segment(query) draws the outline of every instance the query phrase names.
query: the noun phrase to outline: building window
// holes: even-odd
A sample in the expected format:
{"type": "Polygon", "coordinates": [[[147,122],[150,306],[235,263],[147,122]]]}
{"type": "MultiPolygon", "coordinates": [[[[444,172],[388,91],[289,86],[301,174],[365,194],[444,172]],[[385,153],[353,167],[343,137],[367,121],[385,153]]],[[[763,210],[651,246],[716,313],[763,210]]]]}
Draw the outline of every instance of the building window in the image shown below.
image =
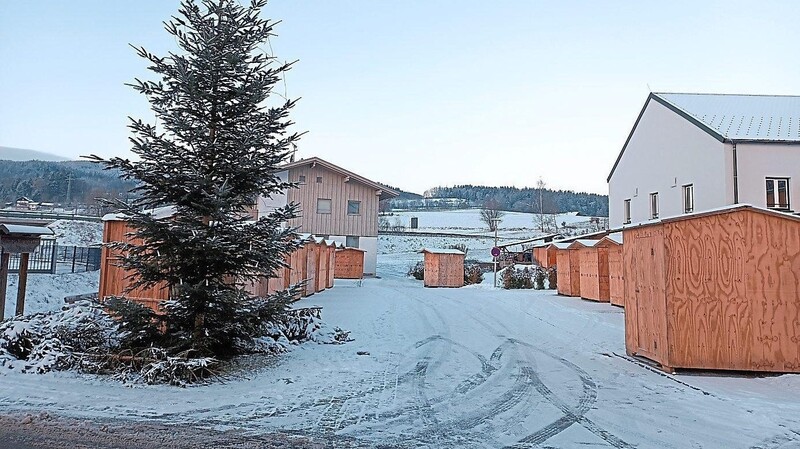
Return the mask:
{"type": "Polygon", "coordinates": [[[304,184],[306,181],[306,176],[304,175],[299,175],[298,181],[300,184],[304,184]]]}
{"type": "Polygon", "coordinates": [[[317,176],[316,179],[316,183],[322,183],[322,178],[321,176],[317,176]]]}
{"type": "Polygon", "coordinates": [[[347,207],[347,211],[348,215],[360,215],[360,207],[361,203],[360,201],[348,200],[347,207]]]}
{"type": "Polygon", "coordinates": [[[318,198],[317,203],[317,213],[322,214],[331,214],[332,206],[332,200],[328,199],[318,198]]]}
{"type": "Polygon", "coordinates": [[[693,184],[683,185],[683,201],[684,213],[692,213],[694,210],[694,195],[693,184]]]}
{"type": "Polygon", "coordinates": [[[658,193],[656,192],[650,194],[650,203],[651,219],[657,219],[659,216],[658,193]]]}
{"type": "Polygon", "coordinates": [[[790,210],[789,195],[789,178],[766,178],[766,199],[767,207],[775,209],[786,210],[790,210]]]}
{"type": "Polygon", "coordinates": [[[624,201],[623,212],[623,224],[627,224],[631,223],[631,199],[625,199],[624,201]]]}
{"type": "Polygon", "coordinates": [[[346,236],[346,247],[354,248],[358,248],[359,246],[359,237],[357,236],[346,236]]]}

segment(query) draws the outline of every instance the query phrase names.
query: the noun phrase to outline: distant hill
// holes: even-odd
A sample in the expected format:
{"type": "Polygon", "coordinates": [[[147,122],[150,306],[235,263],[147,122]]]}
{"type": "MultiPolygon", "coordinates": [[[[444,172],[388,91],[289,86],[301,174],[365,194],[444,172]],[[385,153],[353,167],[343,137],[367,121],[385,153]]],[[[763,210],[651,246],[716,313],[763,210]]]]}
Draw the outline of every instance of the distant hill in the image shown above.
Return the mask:
{"type": "Polygon", "coordinates": [[[97,197],[108,198],[123,198],[128,190],[135,186],[133,182],[121,180],[118,176],[119,172],[112,170],[103,170],[103,166],[87,161],[43,161],[39,160],[21,161],[0,160],[0,200],[4,203],[11,202],[24,195],[36,202],[71,203],[92,204],[97,197]]]}
{"type": "Polygon", "coordinates": [[[33,160],[44,161],[67,161],[71,159],[48,153],[32,150],[0,146],[0,160],[15,161],[29,161],[33,160]]]}
{"type": "Polygon", "coordinates": [[[464,200],[470,207],[482,207],[488,200],[497,203],[500,209],[509,211],[526,212],[539,212],[541,208],[546,213],[554,213],[577,212],[582,215],[608,217],[608,196],[583,192],[564,190],[539,189],[533,188],[519,188],[506,186],[500,187],[462,185],[451,187],[437,187],[427,190],[425,196],[429,198],[447,198],[451,203],[453,198],[464,200]]]}

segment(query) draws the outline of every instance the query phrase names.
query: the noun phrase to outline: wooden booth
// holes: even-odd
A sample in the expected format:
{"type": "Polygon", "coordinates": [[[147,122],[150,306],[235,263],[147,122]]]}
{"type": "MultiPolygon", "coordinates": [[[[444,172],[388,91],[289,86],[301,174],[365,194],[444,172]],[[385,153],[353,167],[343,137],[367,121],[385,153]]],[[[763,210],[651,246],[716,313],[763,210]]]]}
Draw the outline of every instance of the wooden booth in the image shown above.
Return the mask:
{"type": "Polygon", "coordinates": [[[553,267],[557,265],[557,256],[558,248],[552,244],[548,243],[542,245],[536,246],[533,251],[534,251],[534,258],[537,263],[543,268],[549,268],[553,267]]]}
{"type": "Polygon", "coordinates": [[[576,245],[579,258],[580,296],[585,299],[601,302],[609,302],[610,298],[609,285],[608,249],[605,245],[600,245],[598,240],[578,240],[572,245],[576,245]]]}
{"type": "Polygon", "coordinates": [[[583,245],[566,242],[553,244],[557,251],[557,290],[559,294],[567,296],[580,296],[580,262],[578,249],[583,245]]]}
{"type": "Polygon", "coordinates": [[[462,287],[464,284],[464,265],[465,253],[455,249],[429,249],[425,248],[420,251],[424,256],[424,287],[462,287]]]}
{"type": "Polygon", "coordinates": [[[30,254],[40,245],[41,237],[53,235],[53,231],[47,227],[37,225],[14,223],[0,224],[0,250],[2,254],[0,258],[0,321],[4,320],[7,289],[8,276],[12,254],[19,254],[18,279],[17,294],[15,312],[15,316],[24,315],[24,310],[30,254]]]}
{"type": "Polygon", "coordinates": [[[357,248],[348,248],[350,247],[336,250],[335,255],[335,278],[344,279],[363,279],[363,273],[365,250],[357,248]]]}
{"type": "Polygon", "coordinates": [[[800,225],[800,217],[784,213],[742,205],[672,218],[624,230],[625,326],[626,348],[629,354],[640,355],[660,363],[665,370],[677,368],[736,370],[775,372],[800,372],[800,225]]]}
{"type": "Polygon", "coordinates": [[[604,247],[607,252],[609,288],[609,302],[613,305],[624,307],[624,283],[623,260],[623,242],[622,233],[614,233],[601,239],[596,245],[597,248],[604,247]]]}

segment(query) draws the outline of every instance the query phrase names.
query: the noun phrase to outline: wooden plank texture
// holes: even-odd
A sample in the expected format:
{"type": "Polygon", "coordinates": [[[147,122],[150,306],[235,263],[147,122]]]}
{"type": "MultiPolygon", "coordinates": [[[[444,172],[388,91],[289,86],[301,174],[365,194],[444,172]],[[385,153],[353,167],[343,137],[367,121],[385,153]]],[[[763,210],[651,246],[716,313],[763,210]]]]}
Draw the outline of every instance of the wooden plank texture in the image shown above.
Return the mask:
{"type": "Polygon", "coordinates": [[[353,248],[344,248],[346,249],[336,250],[335,257],[335,268],[334,270],[335,278],[344,279],[363,279],[364,252],[353,248]]]}
{"type": "Polygon", "coordinates": [[[609,289],[609,300],[611,304],[624,307],[624,300],[625,296],[624,287],[623,256],[623,249],[622,245],[612,245],[607,248],[608,253],[609,289]]]}

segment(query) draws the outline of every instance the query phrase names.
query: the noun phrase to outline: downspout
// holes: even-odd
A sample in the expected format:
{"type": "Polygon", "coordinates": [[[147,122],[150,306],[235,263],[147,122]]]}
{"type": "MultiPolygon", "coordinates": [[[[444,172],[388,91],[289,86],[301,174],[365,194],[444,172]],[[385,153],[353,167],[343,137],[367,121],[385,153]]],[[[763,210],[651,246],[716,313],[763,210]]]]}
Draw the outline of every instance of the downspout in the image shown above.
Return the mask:
{"type": "Polygon", "coordinates": [[[735,141],[732,141],[733,170],[733,189],[734,199],[733,203],[738,205],[739,201],[738,170],[737,145],[735,141]]]}

